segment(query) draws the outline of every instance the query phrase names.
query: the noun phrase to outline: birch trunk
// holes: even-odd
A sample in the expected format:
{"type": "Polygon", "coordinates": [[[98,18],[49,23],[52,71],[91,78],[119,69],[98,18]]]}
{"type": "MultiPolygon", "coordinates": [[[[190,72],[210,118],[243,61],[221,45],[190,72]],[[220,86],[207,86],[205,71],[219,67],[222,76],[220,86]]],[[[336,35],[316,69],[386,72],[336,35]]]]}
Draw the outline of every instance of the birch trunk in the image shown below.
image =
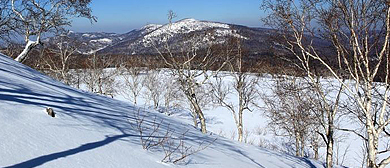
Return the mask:
{"type": "Polygon", "coordinates": [[[333,168],[333,152],[334,140],[333,136],[334,132],[333,123],[333,118],[331,117],[329,117],[328,125],[327,136],[326,134],[327,138],[326,147],[327,147],[326,156],[326,167],[329,168],[333,168]]]}
{"type": "Polygon", "coordinates": [[[22,62],[27,57],[29,52],[35,47],[40,44],[39,40],[35,41],[27,40],[27,41],[26,45],[24,49],[15,59],[15,61],[22,62]]]}
{"type": "Polygon", "coordinates": [[[198,115],[200,120],[201,125],[201,129],[202,133],[207,133],[206,127],[206,123],[205,118],[202,111],[201,112],[200,110],[198,115]]]}
{"type": "MultiPolygon", "coordinates": [[[[194,115],[196,118],[196,116],[198,117],[200,122],[201,128],[202,133],[207,133],[206,127],[206,123],[205,118],[200,106],[199,105],[197,101],[196,97],[191,96],[196,94],[193,93],[191,92],[188,93],[186,93],[186,96],[189,100],[191,104],[194,109],[195,114],[194,115]],[[188,95],[189,94],[191,95],[188,95]]],[[[197,123],[196,119],[195,117],[194,119],[194,124],[197,128],[197,123]]]]}
{"type": "Polygon", "coordinates": [[[243,142],[243,121],[242,116],[243,118],[243,114],[242,110],[240,110],[238,116],[239,114],[239,121],[237,126],[238,130],[238,140],[239,142],[243,142]]]}
{"type": "Polygon", "coordinates": [[[300,145],[299,146],[300,142],[299,133],[296,132],[295,135],[295,149],[296,147],[295,151],[296,149],[295,153],[296,151],[296,156],[300,157],[300,151],[299,153],[300,145]]]}

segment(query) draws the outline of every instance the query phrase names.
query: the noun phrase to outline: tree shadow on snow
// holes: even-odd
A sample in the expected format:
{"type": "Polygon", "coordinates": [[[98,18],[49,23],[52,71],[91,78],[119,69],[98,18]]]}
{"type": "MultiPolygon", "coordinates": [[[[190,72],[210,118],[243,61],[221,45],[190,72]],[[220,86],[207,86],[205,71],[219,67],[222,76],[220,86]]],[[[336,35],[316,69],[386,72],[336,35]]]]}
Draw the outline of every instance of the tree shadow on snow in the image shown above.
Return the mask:
{"type": "Polygon", "coordinates": [[[17,168],[34,167],[39,166],[46,163],[57,159],[66,157],[72,155],[73,155],[90,150],[101,147],[108,144],[113,142],[119,139],[131,136],[135,136],[134,135],[126,134],[121,134],[123,135],[109,136],[105,136],[107,137],[103,140],[95,142],[87,143],[75,148],[60,152],[50,154],[41,156],[27,161],[10,166],[6,167],[7,168],[17,168]]]}
{"type": "MultiPolygon", "coordinates": [[[[35,70],[18,64],[14,65],[9,65],[0,58],[0,74],[3,70],[9,77],[0,78],[0,101],[4,102],[17,103],[45,108],[46,107],[51,107],[55,109],[57,113],[81,120],[89,120],[88,124],[96,124],[102,127],[108,127],[113,128],[118,131],[120,135],[112,136],[107,136],[104,140],[83,144],[78,147],[59,152],[41,156],[8,167],[34,167],[62,158],[101,147],[118,140],[128,141],[132,143],[139,143],[137,138],[125,138],[128,137],[137,137],[137,131],[130,126],[135,124],[137,119],[145,117],[144,126],[149,127],[153,127],[154,123],[153,116],[157,116],[157,119],[165,121],[161,126],[161,133],[169,129],[173,129],[176,136],[177,137],[187,130],[191,130],[186,135],[185,140],[192,142],[191,145],[198,145],[205,141],[206,143],[214,143],[209,148],[226,153],[232,153],[228,151],[234,151],[234,156],[244,156],[244,160],[247,159],[260,167],[265,167],[260,164],[262,158],[252,158],[246,153],[244,149],[237,147],[235,143],[219,138],[214,142],[215,136],[209,136],[201,134],[189,125],[185,125],[178,121],[160,114],[154,114],[151,116],[143,110],[122,102],[71,88],[53,80],[48,77],[37,74],[35,70]],[[141,116],[136,116],[138,110],[141,116]],[[19,71],[24,71],[24,73],[15,73],[19,71]]],[[[303,161],[311,167],[316,167],[308,160],[282,155],[278,157],[290,159],[295,162],[303,161]]],[[[213,156],[195,155],[203,161],[208,160],[213,156]]],[[[214,118],[207,118],[208,122],[219,122],[214,118]]],[[[273,152],[269,154],[279,155],[273,152]]],[[[191,164],[197,162],[191,160],[191,164]]]]}

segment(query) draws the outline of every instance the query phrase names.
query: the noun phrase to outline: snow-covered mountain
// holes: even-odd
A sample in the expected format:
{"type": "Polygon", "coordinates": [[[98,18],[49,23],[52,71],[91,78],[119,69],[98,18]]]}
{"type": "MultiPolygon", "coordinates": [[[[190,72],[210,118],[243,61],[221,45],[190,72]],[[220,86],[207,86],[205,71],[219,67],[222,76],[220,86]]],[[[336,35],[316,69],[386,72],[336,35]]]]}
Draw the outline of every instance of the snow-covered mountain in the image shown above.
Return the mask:
{"type": "MultiPolygon", "coordinates": [[[[256,55],[267,54],[273,44],[269,39],[273,32],[272,30],[260,28],[252,28],[244,26],[216,22],[195,20],[196,19],[184,19],[173,23],[164,25],[150,24],[146,25],[142,28],[133,30],[123,34],[98,32],[78,33],[72,32],[68,33],[69,37],[83,43],[83,45],[79,47],[79,52],[85,54],[89,54],[94,52],[98,52],[102,54],[117,55],[143,55],[156,54],[157,52],[154,47],[155,46],[160,47],[168,42],[172,48],[179,50],[182,44],[187,44],[194,41],[195,36],[199,42],[200,47],[210,43],[221,44],[227,41],[231,38],[240,38],[244,47],[250,52],[256,55]]],[[[56,36],[45,40],[48,43],[56,43],[56,36]]]]}
{"type": "Polygon", "coordinates": [[[201,21],[193,19],[184,19],[174,23],[165,25],[148,34],[143,37],[142,42],[145,46],[146,47],[150,45],[149,43],[150,43],[157,39],[165,39],[180,35],[192,33],[192,32],[203,31],[211,29],[215,29],[215,35],[218,37],[224,37],[229,36],[247,39],[247,38],[240,35],[235,31],[231,29],[231,27],[227,24],[220,23],[214,22],[201,21]]]}
{"type": "Polygon", "coordinates": [[[56,36],[48,38],[43,41],[45,43],[57,44],[57,43],[61,42],[61,36],[65,36],[69,38],[70,42],[77,42],[76,46],[80,54],[90,54],[98,51],[110,45],[117,43],[123,39],[125,35],[113,33],[97,32],[78,33],[70,31],[66,34],[64,34],[60,36],[56,36]]]}
{"type": "Polygon", "coordinates": [[[129,37],[115,44],[109,46],[99,52],[103,54],[120,55],[145,55],[157,53],[155,47],[160,48],[168,42],[171,48],[178,51],[182,49],[181,45],[190,43],[198,40],[200,47],[205,46],[211,43],[216,44],[221,44],[226,42],[231,38],[238,38],[242,40],[242,44],[251,52],[256,54],[269,52],[270,47],[269,38],[273,30],[267,29],[251,28],[249,27],[223,23],[197,20],[193,19],[184,19],[173,23],[164,25],[148,25],[138,30],[134,30],[128,33],[129,37]]]}
{"type": "Polygon", "coordinates": [[[203,134],[195,128],[179,119],[167,116],[157,112],[145,110],[128,103],[74,89],[50,78],[26,66],[0,54],[0,121],[1,125],[0,132],[0,167],[118,167],[135,167],[139,168],[162,167],[208,167],[212,168],[223,167],[259,167],[308,168],[323,167],[323,164],[308,159],[296,157],[233,141],[212,134],[203,134]],[[137,123],[141,117],[146,131],[142,134],[148,138],[148,128],[152,128],[155,121],[162,122],[158,131],[159,135],[170,131],[173,143],[180,143],[174,140],[179,139],[185,133],[183,141],[187,146],[191,146],[196,149],[202,142],[206,144],[211,143],[209,147],[190,156],[178,164],[160,162],[165,155],[163,149],[144,150],[140,141],[140,133],[137,129],[137,123]],[[52,117],[46,114],[45,107],[53,108],[57,117],[52,117]]]}

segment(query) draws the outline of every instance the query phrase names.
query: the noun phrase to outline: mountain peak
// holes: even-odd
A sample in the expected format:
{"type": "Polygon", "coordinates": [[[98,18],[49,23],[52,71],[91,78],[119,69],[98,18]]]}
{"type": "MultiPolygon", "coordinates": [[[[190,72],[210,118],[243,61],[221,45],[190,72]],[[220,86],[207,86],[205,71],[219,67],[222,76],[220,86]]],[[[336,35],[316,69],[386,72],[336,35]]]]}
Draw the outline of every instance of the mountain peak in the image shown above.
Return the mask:
{"type": "Polygon", "coordinates": [[[189,27],[193,29],[194,31],[206,28],[221,28],[228,29],[231,27],[227,24],[222,23],[207,21],[203,21],[197,20],[193,18],[187,18],[180,20],[176,22],[171,25],[173,28],[174,30],[175,26],[180,28],[185,27],[189,27]]]}
{"type": "Polygon", "coordinates": [[[144,42],[149,43],[151,39],[156,38],[158,38],[166,35],[171,36],[178,34],[184,34],[196,31],[204,30],[212,28],[224,29],[225,30],[230,29],[230,25],[221,23],[213,22],[201,21],[191,18],[186,18],[173,23],[164,25],[148,34],[144,37],[144,42]]]}

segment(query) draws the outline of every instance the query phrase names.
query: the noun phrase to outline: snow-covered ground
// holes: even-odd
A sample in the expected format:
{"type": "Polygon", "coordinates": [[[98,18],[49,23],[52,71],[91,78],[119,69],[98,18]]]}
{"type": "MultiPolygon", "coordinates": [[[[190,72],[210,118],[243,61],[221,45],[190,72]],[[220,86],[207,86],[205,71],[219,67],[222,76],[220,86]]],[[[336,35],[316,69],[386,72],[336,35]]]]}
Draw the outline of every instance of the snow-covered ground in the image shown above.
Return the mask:
{"type": "Polygon", "coordinates": [[[239,143],[217,135],[203,134],[198,130],[178,117],[170,117],[151,110],[145,110],[125,102],[89,93],[72,88],[50,78],[3,55],[0,55],[0,121],[1,125],[0,132],[0,167],[127,167],[214,167],[281,167],[285,168],[292,167],[323,167],[321,163],[309,159],[299,158],[250,145],[239,143]],[[158,132],[162,134],[168,130],[172,135],[174,144],[183,133],[187,132],[182,140],[187,147],[191,146],[195,149],[201,145],[212,143],[209,147],[190,156],[178,164],[160,162],[165,155],[161,148],[154,148],[150,150],[144,150],[140,142],[139,132],[136,128],[136,121],[137,115],[144,119],[144,127],[148,129],[155,120],[163,122],[158,132]],[[45,107],[52,107],[56,113],[55,119],[45,113],[45,107]]]}
{"type": "MultiPolygon", "coordinates": [[[[275,136],[274,134],[268,125],[269,121],[264,114],[264,108],[253,108],[253,112],[245,111],[243,115],[244,135],[244,140],[248,144],[255,146],[260,146],[284,152],[295,153],[292,149],[293,145],[289,139],[285,137],[275,136]]],[[[335,134],[336,138],[334,154],[334,159],[336,163],[351,167],[360,167],[363,159],[362,146],[363,143],[359,137],[353,134],[340,131],[336,131],[335,134]]],[[[225,108],[210,103],[204,111],[205,117],[206,117],[207,129],[215,134],[222,136],[228,139],[238,140],[237,129],[234,120],[230,111],[225,108]]],[[[265,75],[260,77],[258,83],[258,89],[261,94],[270,94],[272,85],[274,81],[270,75],[265,75]]],[[[174,111],[170,118],[180,119],[181,121],[191,125],[193,124],[190,109],[182,109],[180,110],[174,110],[174,111]]],[[[138,106],[151,109],[153,104],[150,100],[145,99],[142,92],[146,92],[144,87],[137,99],[138,106]]],[[[159,72],[158,78],[163,85],[162,88],[167,87],[163,84],[171,85],[172,81],[167,80],[169,75],[169,70],[165,69],[159,72]]],[[[347,117],[343,117],[340,122],[341,128],[358,128],[358,125],[354,121],[347,117]]],[[[130,93],[122,88],[113,98],[123,101],[131,101],[128,96],[130,93]]],[[[322,83],[325,85],[337,85],[338,82],[334,79],[322,79],[322,83]]],[[[223,80],[226,84],[233,82],[232,77],[222,72],[223,80]]],[[[326,147],[323,146],[320,149],[320,160],[325,161],[326,147]]],[[[233,103],[237,103],[238,99],[236,95],[231,94],[227,96],[233,103]]],[[[261,98],[256,99],[258,107],[266,107],[262,101],[261,98]]],[[[314,158],[313,151],[308,148],[306,154],[314,158]]],[[[123,78],[120,76],[115,78],[118,83],[124,83],[123,78]]],[[[142,72],[139,78],[146,78],[148,72],[142,72]]],[[[160,102],[161,106],[165,106],[160,102]]],[[[190,105],[182,105],[186,107],[190,105]]],[[[330,93],[334,95],[337,93],[330,93]]],[[[184,101],[179,103],[186,103],[184,101]]],[[[159,111],[164,111],[160,109],[159,111]]]]}

